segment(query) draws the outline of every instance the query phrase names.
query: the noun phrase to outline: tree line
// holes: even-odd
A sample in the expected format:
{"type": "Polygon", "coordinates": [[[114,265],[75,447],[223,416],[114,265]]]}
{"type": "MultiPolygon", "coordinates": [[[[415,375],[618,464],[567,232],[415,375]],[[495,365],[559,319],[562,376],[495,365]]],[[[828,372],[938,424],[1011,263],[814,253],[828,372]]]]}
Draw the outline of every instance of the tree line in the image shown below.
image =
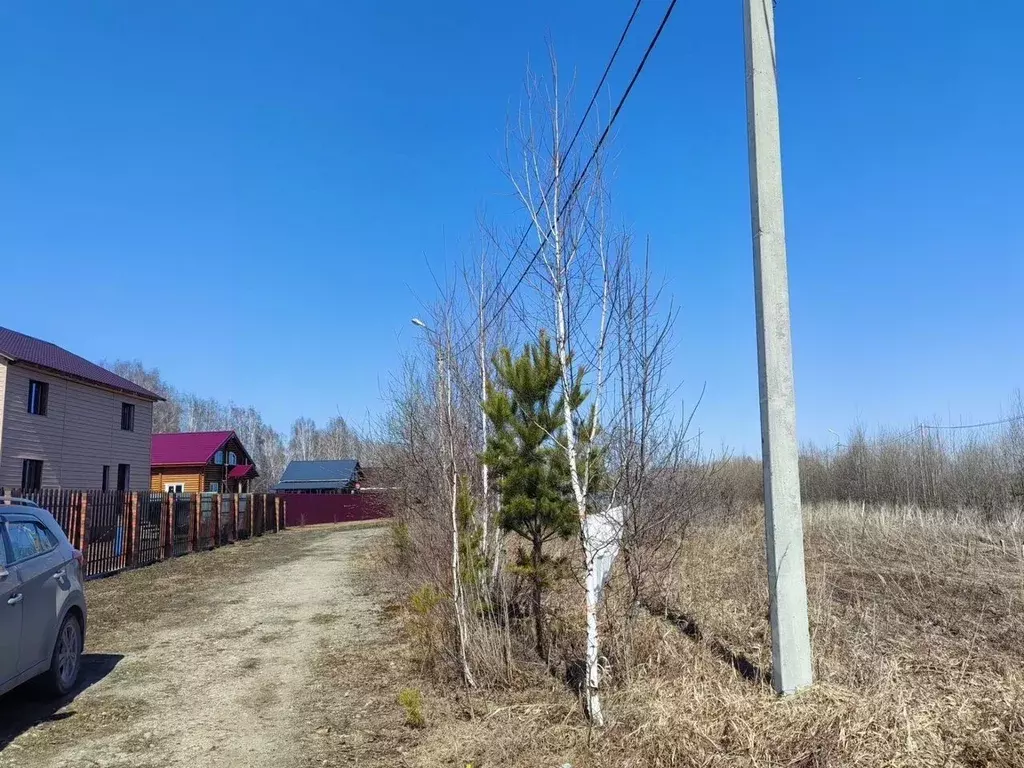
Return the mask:
{"type": "Polygon", "coordinates": [[[292,424],[288,434],[284,434],[267,423],[255,407],[220,401],[180,390],[166,381],[157,368],[146,368],[141,361],[118,360],[102,364],[116,374],[165,398],[154,404],[153,433],[160,433],[232,430],[236,432],[261,474],[253,486],[253,491],[264,492],[277,483],[290,460],[304,460],[354,458],[364,462],[375,448],[340,416],[333,417],[320,428],[311,417],[299,417],[292,424]]]}
{"type": "MultiPolygon", "coordinates": [[[[914,508],[943,515],[956,514],[990,522],[1018,515],[1024,505],[1024,400],[1019,393],[1013,398],[1007,417],[979,426],[947,424],[916,425],[901,430],[884,428],[870,434],[863,426],[856,426],[827,446],[805,444],[800,451],[801,498],[808,503],[836,501],[914,508]]],[[[751,458],[736,458],[725,463],[718,474],[720,503],[729,508],[764,501],[761,462],[751,458]]]]}

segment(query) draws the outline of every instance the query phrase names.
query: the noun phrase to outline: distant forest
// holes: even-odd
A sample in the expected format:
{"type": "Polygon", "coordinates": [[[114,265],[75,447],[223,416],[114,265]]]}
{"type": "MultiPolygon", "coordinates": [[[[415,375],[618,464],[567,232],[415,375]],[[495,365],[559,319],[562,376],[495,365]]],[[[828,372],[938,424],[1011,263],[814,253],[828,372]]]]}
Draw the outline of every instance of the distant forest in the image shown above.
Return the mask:
{"type": "MultiPolygon", "coordinates": [[[[856,427],[828,447],[808,445],[801,449],[800,464],[802,497],[805,502],[846,501],[916,507],[924,510],[977,514],[990,521],[1020,513],[1024,504],[1024,400],[1018,392],[1006,417],[984,424],[918,424],[902,430],[881,430],[871,435],[862,427],[856,427]]],[[[750,458],[735,458],[723,463],[719,477],[722,500],[728,505],[764,500],[760,461],[750,458]]]]}

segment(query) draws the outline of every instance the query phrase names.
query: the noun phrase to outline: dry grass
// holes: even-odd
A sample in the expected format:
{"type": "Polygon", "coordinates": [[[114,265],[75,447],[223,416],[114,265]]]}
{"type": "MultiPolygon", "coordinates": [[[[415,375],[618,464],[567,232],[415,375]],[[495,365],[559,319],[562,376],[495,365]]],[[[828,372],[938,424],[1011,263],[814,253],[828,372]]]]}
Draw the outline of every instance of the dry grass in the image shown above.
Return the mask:
{"type": "MultiPolygon", "coordinates": [[[[381,649],[372,695],[385,745],[381,765],[533,766],[569,763],[575,766],[1024,766],[1024,645],[1024,572],[1019,529],[974,526],[960,521],[939,521],[910,514],[834,506],[807,510],[807,561],[816,686],[790,700],[778,700],[770,690],[770,648],[762,521],[756,513],[738,522],[695,530],[684,551],[675,582],[659,596],[661,614],[636,613],[627,628],[619,619],[625,586],[613,581],[604,629],[611,665],[604,704],[610,725],[600,733],[589,732],[577,702],[563,681],[521,664],[513,685],[475,693],[471,701],[435,675],[425,679],[397,638],[381,649]],[[422,690],[427,726],[411,735],[394,697],[405,686],[422,690]]],[[[550,606],[568,629],[577,624],[577,614],[568,615],[571,582],[551,595],[550,606]]],[[[579,641],[566,629],[562,641],[569,650],[579,641]]]]}

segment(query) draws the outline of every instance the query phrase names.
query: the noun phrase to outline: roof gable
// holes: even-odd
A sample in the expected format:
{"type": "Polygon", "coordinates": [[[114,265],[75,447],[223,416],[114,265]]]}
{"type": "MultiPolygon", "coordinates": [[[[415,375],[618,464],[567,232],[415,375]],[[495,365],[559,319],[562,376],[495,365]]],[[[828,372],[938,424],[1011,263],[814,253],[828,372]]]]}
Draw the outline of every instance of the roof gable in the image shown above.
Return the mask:
{"type": "Polygon", "coordinates": [[[5,328],[0,327],[0,355],[12,361],[34,365],[77,380],[127,393],[145,399],[153,401],[165,399],[160,396],[140,386],[54,344],[5,328]]]}
{"type": "Polygon", "coordinates": [[[204,465],[210,462],[218,451],[233,437],[237,440],[236,433],[228,431],[153,434],[152,439],[152,465],[204,465]]]}

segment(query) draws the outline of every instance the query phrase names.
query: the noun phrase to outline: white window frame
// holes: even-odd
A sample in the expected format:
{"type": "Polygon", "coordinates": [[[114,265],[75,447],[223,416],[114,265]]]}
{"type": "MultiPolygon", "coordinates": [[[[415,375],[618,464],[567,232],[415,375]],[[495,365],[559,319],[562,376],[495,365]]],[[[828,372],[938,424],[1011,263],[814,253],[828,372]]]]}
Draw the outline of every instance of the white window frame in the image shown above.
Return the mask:
{"type": "Polygon", "coordinates": [[[165,483],[165,493],[171,493],[180,494],[184,493],[184,484],[179,482],[177,483],[165,483]]]}
{"type": "Polygon", "coordinates": [[[229,451],[227,454],[227,466],[237,466],[238,461],[237,454],[233,451],[229,451]]]}

